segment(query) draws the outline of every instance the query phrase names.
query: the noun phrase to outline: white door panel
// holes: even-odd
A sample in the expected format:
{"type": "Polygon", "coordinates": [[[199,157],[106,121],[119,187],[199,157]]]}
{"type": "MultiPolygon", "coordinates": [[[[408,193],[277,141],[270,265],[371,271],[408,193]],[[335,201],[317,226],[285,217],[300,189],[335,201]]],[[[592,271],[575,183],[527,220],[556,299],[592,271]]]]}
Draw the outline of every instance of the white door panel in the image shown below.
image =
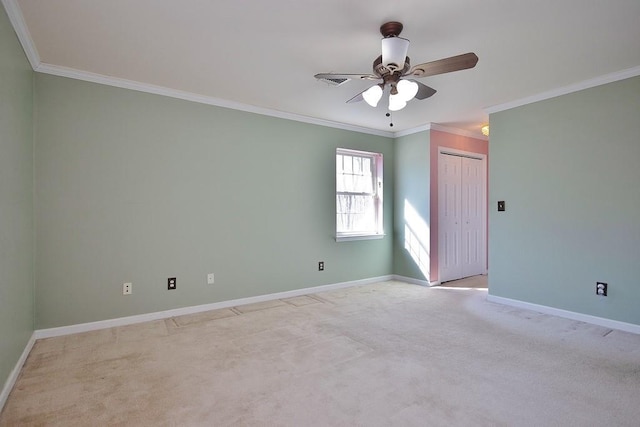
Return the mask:
{"type": "Polygon", "coordinates": [[[461,163],[459,157],[441,155],[439,161],[439,231],[439,250],[440,264],[439,273],[440,281],[447,280],[458,275],[462,265],[460,261],[461,227],[461,163]]]}
{"type": "Polygon", "coordinates": [[[439,281],[442,282],[484,273],[486,262],[486,200],[485,196],[486,172],[484,159],[480,159],[440,153],[438,165],[438,199],[439,209],[438,228],[439,281]]]}
{"type": "Polygon", "coordinates": [[[483,170],[483,160],[464,157],[461,158],[462,164],[462,183],[463,188],[462,207],[462,234],[463,238],[462,243],[463,258],[462,263],[462,277],[467,277],[484,273],[484,247],[487,247],[484,243],[483,233],[485,224],[484,219],[484,186],[485,180],[483,170]]]}

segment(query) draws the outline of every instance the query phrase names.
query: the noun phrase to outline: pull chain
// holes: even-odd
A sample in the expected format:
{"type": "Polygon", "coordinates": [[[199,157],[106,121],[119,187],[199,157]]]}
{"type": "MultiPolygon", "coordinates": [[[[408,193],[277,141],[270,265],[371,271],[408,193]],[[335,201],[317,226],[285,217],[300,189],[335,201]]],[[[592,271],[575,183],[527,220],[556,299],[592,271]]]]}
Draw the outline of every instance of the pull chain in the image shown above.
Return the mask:
{"type": "Polygon", "coordinates": [[[393,121],[392,114],[389,112],[387,112],[385,116],[390,118],[390,122],[389,126],[391,127],[395,126],[393,125],[393,121]]]}

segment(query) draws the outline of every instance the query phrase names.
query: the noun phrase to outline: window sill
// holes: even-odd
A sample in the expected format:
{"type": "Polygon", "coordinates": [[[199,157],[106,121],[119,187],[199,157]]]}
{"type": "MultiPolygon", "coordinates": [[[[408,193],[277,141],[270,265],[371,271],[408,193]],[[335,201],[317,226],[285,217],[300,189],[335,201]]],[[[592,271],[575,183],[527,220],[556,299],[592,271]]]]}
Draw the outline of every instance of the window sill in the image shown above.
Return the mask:
{"type": "Polygon", "coordinates": [[[362,240],[366,240],[383,239],[385,236],[385,234],[369,234],[365,235],[348,235],[336,236],[336,242],[353,241],[362,240]]]}

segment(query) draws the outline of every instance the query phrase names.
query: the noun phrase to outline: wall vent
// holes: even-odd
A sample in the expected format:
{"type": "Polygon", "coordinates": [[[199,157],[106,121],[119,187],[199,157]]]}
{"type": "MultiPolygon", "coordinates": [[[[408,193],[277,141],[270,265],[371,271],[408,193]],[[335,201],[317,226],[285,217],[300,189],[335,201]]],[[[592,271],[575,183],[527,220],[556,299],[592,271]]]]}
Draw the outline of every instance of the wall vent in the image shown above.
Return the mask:
{"type": "Polygon", "coordinates": [[[339,86],[352,79],[346,78],[320,78],[318,80],[326,83],[333,86],[339,86]]]}

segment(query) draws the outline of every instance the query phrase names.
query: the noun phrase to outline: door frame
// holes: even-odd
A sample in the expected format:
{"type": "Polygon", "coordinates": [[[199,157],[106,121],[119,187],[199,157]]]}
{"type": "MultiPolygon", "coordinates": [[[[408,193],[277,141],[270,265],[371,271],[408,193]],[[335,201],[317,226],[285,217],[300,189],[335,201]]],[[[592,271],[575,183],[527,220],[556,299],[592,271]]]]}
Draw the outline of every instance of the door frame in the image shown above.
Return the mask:
{"type": "Polygon", "coordinates": [[[440,192],[441,173],[440,166],[440,156],[444,154],[470,158],[477,159],[482,161],[482,174],[484,178],[482,184],[482,238],[484,243],[483,258],[484,269],[482,274],[487,274],[488,256],[488,199],[488,180],[487,155],[485,154],[457,149],[444,146],[438,146],[437,153],[438,158],[436,162],[437,168],[438,185],[436,187],[436,200],[438,204],[437,214],[438,218],[438,229],[437,231],[438,241],[436,250],[438,254],[438,283],[442,283],[441,277],[443,257],[440,257],[441,232],[440,227],[440,208],[439,204],[440,192]]]}

